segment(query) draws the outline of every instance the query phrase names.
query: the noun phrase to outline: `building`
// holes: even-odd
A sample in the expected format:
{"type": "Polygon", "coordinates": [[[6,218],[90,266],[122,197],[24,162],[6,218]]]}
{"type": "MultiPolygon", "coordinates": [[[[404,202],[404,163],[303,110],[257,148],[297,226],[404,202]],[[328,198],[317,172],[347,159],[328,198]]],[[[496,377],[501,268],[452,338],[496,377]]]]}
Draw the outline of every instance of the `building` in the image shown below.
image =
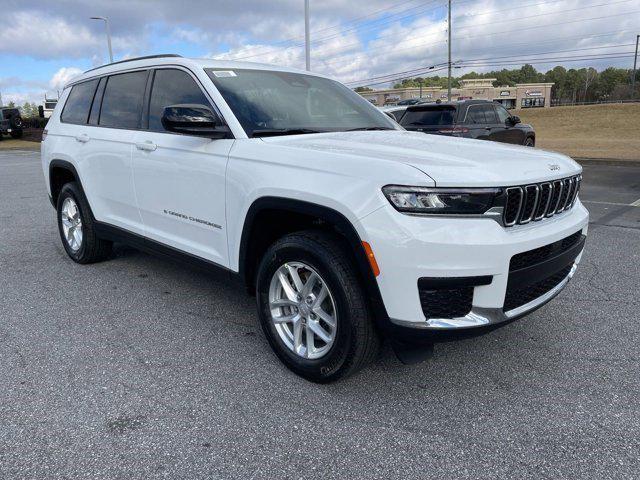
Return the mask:
{"type": "MultiPolygon", "coordinates": [[[[496,79],[488,78],[486,79],[468,79],[460,81],[460,87],[452,89],[452,100],[475,99],[485,99],[501,102],[507,109],[514,109],[540,107],[551,107],[551,89],[554,83],[541,83],[517,84],[512,87],[508,86],[494,87],[493,83],[496,79]]],[[[414,87],[396,89],[376,90],[369,92],[359,92],[362,96],[378,106],[394,104],[402,100],[422,97],[424,99],[434,101],[447,101],[447,90],[437,87],[414,87]]]]}

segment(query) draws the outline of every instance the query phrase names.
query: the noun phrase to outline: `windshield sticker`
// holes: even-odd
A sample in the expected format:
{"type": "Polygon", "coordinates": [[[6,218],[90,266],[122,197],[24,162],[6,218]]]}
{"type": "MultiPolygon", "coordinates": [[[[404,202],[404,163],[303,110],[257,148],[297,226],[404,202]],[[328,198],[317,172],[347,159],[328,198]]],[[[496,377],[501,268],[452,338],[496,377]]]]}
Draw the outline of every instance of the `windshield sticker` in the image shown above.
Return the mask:
{"type": "Polygon", "coordinates": [[[235,72],[233,71],[219,71],[213,70],[212,72],[216,77],[221,78],[235,77],[237,76],[235,72]]]}

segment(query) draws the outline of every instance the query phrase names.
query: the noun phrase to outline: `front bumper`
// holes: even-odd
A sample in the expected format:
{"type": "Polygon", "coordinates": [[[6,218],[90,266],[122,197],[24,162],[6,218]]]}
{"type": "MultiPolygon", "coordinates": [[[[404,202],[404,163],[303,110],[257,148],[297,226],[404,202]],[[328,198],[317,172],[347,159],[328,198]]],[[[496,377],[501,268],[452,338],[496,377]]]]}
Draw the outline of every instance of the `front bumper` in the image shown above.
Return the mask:
{"type": "Polygon", "coordinates": [[[554,287],[528,302],[508,310],[504,309],[510,271],[509,267],[512,256],[557,242],[579,231],[586,236],[588,225],[588,212],[577,200],[572,209],[539,222],[508,228],[503,227],[491,219],[479,218],[449,218],[404,215],[386,206],[361,219],[360,223],[373,250],[381,272],[377,279],[383,301],[389,317],[394,326],[427,331],[440,332],[469,330],[501,324],[522,316],[547,303],[563,289],[574,274],[582,255],[581,250],[573,257],[564,277],[554,287]],[[432,278],[483,277],[491,276],[489,284],[474,286],[471,310],[466,315],[444,318],[426,318],[418,292],[418,279],[425,277],[432,278]]]}

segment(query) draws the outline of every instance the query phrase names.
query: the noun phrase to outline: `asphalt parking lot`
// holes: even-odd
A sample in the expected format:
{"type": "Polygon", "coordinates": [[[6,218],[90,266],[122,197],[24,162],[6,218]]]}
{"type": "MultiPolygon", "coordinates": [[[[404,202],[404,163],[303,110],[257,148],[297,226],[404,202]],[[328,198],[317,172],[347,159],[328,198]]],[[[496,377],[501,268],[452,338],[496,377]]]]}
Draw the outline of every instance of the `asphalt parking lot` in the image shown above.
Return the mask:
{"type": "Polygon", "coordinates": [[[112,260],[86,267],[69,261],[58,238],[54,212],[47,200],[38,152],[0,151],[0,479],[84,478],[206,478],[210,479],[307,478],[639,478],[640,452],[640,205],[640,166],[586,165],[582,198],[591,212],[590,233],[580,269],[565,291],[553,302],[528,317],[482,337],[437,346],[434,358],[417,366],[402,366],[387,347],[376,364],[344,382],[324,386],[308,383],[286,370],[271,352],[257,324],[253,299],[204,273],[121,246],[112,260]]]}

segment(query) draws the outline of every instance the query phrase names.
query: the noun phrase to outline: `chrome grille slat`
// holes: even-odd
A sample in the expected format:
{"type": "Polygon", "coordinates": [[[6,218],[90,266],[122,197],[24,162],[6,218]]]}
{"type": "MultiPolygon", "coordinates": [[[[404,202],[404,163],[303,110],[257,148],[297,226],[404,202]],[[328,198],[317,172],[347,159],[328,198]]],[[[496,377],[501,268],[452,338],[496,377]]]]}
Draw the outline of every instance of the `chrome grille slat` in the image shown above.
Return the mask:
{"type": "Polygon", "coordinates": [[[532,222],[536,222],[571,209],[575,203],[579,192],[581,174],[552,181],[506,188],[503,216],[503,225],[508,228],[517,224],[523,225],[532,222]]]}

